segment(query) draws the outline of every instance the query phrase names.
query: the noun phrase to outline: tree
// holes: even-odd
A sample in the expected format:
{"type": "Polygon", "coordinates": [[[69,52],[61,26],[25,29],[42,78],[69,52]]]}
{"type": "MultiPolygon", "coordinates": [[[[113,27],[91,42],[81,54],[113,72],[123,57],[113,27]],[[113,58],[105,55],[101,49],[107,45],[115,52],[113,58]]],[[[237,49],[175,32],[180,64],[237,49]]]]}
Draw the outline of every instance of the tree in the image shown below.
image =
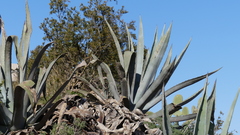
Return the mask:
{"type": "MultiPolygon", "coordinates": [[[[80,6],[80,10],[81,10],[88,21],[88,33],[85,38],[90,39],[90,42],[87,42],[87,46],[93,50],[100,60],[104,60],[107,64],[114,64],[117,59],[118,59],[118,55],[112,39],[112,37],[106,23],[104,19],[108,21],[119,39],[120,43],[120,47],[121,46],[123,50],[124,48],[128,42],[125,24],[124,20],[121,19],[122,15],[127,13],[123,6],[120,10],[115,11],[114,7],[107,6],[107,1],[102,2],[102,0],[90,0],[88,6],[86,6],[82,4],[80,6]]],[[[128,29],[136,30],[135,29],[134,24],[134,20],[128,24],[128,29]]],[[[135,35],[132,36],[136,39],[135,35]]]]}
{"type": "MultiPolygon", "coordinates": [[[[127,23],[121,17],[128,12],[127,12],[122,5],[122,9],[116,9],[112,6],[107,5],[112,1],[92,0],[88,0],[88,5],[80,4],[79,10],[75,7],[70,7],[69,4],[70,1],[66,0],[51,0],[49,4],[50,6],[50,14],[51,16],[44,19],[43,23],[41,23],[40,27],[44,32],[45,36],[43,38],[45,42],[52,42],[54,43],[51,47],[47,52],[46,57],[43,57],[42,65],[46,66],[45,63],[48,63],[57,57],[61,54],[67,52],[67,55],[58,62],[56,64],[53,69],[53,73],[50,75],[49,80],[47,86],[48,89],[57,89],[51,87],[53,83],[58,83],[60,85],[68,76],[70,72],[77,64],[83,60],[89,61],[91,56],[90,51],[96,55],[99,59],[105,61],[111,68],[115,75],[117,74],[114,66],[116,61],[118,61],[117,52],[115,48],[114,42],[111,35],[109,30],[105,22],[105,18],[109,22],[117,36],[120,42],[122,49],[124,49],[128,41],[126,37],[126,31],[125,24],[131,30],[135,30],[134,21],[127,23]]],[[[40,46],[31,52],[31,57],[30,59],[34,59],[36,56],[36,52],[43,46],[40,46]]],[[[131,33],[134,39],[136,38],[135,34],[131,33]]],[[[93,73],[91,68],[87,71],[93,73]]],[[[57,84],[53,86],[58,87],[57,84]]],[[[31,60],[29,61],[31,64],[31,60]]]]}

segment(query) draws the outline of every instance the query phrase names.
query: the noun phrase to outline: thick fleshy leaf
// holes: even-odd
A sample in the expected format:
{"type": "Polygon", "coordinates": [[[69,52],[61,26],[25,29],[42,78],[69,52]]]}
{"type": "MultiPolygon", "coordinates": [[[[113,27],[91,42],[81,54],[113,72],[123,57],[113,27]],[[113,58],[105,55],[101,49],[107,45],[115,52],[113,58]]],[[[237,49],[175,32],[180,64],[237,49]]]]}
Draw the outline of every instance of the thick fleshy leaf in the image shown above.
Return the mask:
{"type": "MultiPolygon", "coordinates": [[[[141,17],[140,16],[139,27],[138,41],[137,45],[136,56],[135,71],[136,69],[135,74],[135,81],[134,79],[135,84],[134,89],[135,91],[138,90],[138,88],[140,84],[143,68],[144,52],[144,41],[143,26],[141,17]]],[[[137,91],[136,96],[134,100],[135,101],[136,97],[137,99],[139,94],[141,94],[137,92],[139,91],[137,91]]]]}
{"type": "Polygon", "coordinates": [[[214,122],[215,105],[216,93],[216,80],[213,87],[213,89],[210,96],[207,101],[208,102],[207,111],[207,120],[206,125],[207,131],[208,133],[212,132],[213,134],[214,130],[215,129],[211,129],[210,127],[215,125],[214,122]]]}
{"type": "Polygon", "coordinates": [[[143,106],[152,100],[155,94],[160,93],[158,92],[163,90],[159,88],[162,87],[164,83],[166,83],[165,79],[167,79],[169,75],[170,72],[172,71],[174,64],[172,64],[170,65],[164,69],[163,70],[162,72],[152,84],[140,99],[136,104],[135,108],[143,108],[143,106]]]}
{"type": "Polygon", "coordinates": [[[201,81],[201,80],[206,78],[206,76],[209,76],[215,73],[221,69],[218,69],[214,71],[201,76],[196,77],[183,82],[176,85],[166,91],[166,96],[167,96],[173,93],[174,92],[179,90],[183,88],[193,84],[197,82],[201,81]]]}
{"type": "Polygon", "coordinates": [[[120,99],[116,84],[110,69],[108,65],[106,63],[102,62],[100,65],[104,71],[107,75],[108,82],[110,87],[110,90],[113,95],[115,99],[119,101],[120,99]]]}
{"type": "Polygon", "coordinates": [[[130,62],[133,62],[131,61],[132,55],[135,53],[130,51],[125,51],[124,54],[124,65],[125,75],[126,77],[129,70],[130,62]]]}
{"type": "Polygon", "coordinates": [[[157,27],[154,34],[154,38],[152,48],[150,54],[149,53],[147,58],[146,56],[146,59],[144,63],[143,73],[142,74],[142,78],[141,78],[142,80],[145,75],[146,71],[146,70],[149,64],[150,59],[154,51],[155,48],[156,50],[156,46],[158,45],[156,45],[158,42],[158,31],[157,27]]]}
{"type": "MultiPolygon", "coordinates": [[[[40,86],[45,75],[47,69],[44,67],[37,70],[39,70],[38,73],[39,71],[38,76],[38,77],[35,89],[36,89],[36,92],[39,93],[40,91],[40,86]]],[[[45,83],[44,89],[45,89],[46,84],[45,83]]],[[[39,100],[39,98],[36,99],[39,100]]],[[[43,87],[43,86],[42,85],[42,87],[43,87]]],[[[43,92],[43,94],[44,94],[44,93],[43,92]]],[[[43,91],[44,91],[44,90],[43,90],[43,91]]]]}
{"type": "Polygon", "coordinates": [[[130,93],[128,87],[126,78],[123,78],[121,81],[121,89],[122,95],[126,97],[127,98],[130,96],[128,94],[130,93]]]}
{"type": "Polygon", "coordinates": [[[207,105],[208,107],[207,100],[207,94],[206,96],[207,90],[207,82],[208,84],[207,80],[209,79],[206,79],[206,83],[205,84],[203,96],[202,100],[198,109],[197,117],[196,118],[196,122],[194,128],[194,135],[207,135],[208,131],[207,130],[206,124],[207,120],[207,108],[208,110],[207,105]]]}
{"type": "Polygon", "coordinates": [[[163,66],[160,73],[161,75],[162,70],[166,68],[171,62],[172,54],[172,46],[171,46],[168,53],[167,57],[163,66]]]}
{"type": "Polygon", "coordinates": [[[170,120],[169,113],[167,109],[167,106],[164,88],[161,89],[163,89],[162,96],[162,100],[163,98],[162,102],[162,106],[163,110],[162,108],[163,115],[162,120],[163,130],[163,134],[166,135],[171,135],[172,133],[170,124],[170,120]]]}
{"type": "Polygon", "coordinates": [[[175,63],[175,67],[176,69],[181,60],[188,48],[190,44],[191,40],[190,38],[190,40],[181,53],[178,57],[175,63]]]}
{"type": "Polygon", "coordinates": [[[27,115],[23,113],[27,112],[23,110],[24,108],[24,99],[25,91],[30,91],[31,88],[34,84],[34,82],[30,80],[26,80],[28,81],[25,81],[19,84],[16,88],[14,92],[15,95],[18,95],[16,96],[14,96],[14,108],[12,122],[11,129],[12,131],[22,129],[25,127],[26,121],[27,118],[25,116],[27,115]]]}
{"type": "Polygon", "coordinates": [[[124,66],[124,62],[122,53],[122,49],[121,48],[118,40],[110,25],[107,21],[108,20],[105,20],[108,26],[110,31],[113,38],[118,52],[118,56],[121,64],[122,66],[123,68],[124,66]]]}
{"type": "Polygon", "coordinates": [[[240,89],[239,89],[233,101],[230,109],[227,117],[225,121],[224,120],[224,125],[223,126],[221,135],[226,135],[228,132],[228,130],[230,126],[232,118],[236,103],[237,102],[240,91],[240,89]]]}
{"type": "Polygon", "coordinates": [[[5,46],[7,38],[6,33],[4,27],[4,23],[1,17],[0,15],[0,30],[1,38],[0,42],[1,40],[0,45],[0,64],[3,68],[4,71],[4,69],[5,65],[4,67],[5,61],[4,62],[5,58],[5,46]]]}
{"type": "MultiPolygon", "coordinates": [[[[27,96],[30,101],[31,105],[31,109],[32,107],[33,111],[37,103],[37,94],[35,89],[31,89],[26,87],[22,87],[25,89],[25,93],[27,93],[27,96]]],[[[28,107],[28,104],[24,104],[25,107],[28,107]]],[[[33,84],[35,84],[34,81],[33,84]]]]}
{"type": "Polygon", "coordinates": [[[30,72],[28,79],[31,80],[33,79],[38,67],[42,57],[44,54],[46,50],[52,43],[49,43],[43,47],[35,59],[31,69],[30,72]]]}
{"type": "Polygon", "coordinates": [[[178,122],[185,121],[193,119],[195,119],[197,115],[195,112],[195,114],[181,115],[183,116],[172,117],[170,118],[170,122],[178,122]]]}
{"type": "Polygon", "coordinates": [[[17,53],[16,53],[18,61],[19,67],[20,77],[19,75],[20,80],[19,81],[21,82],[25,80],[26,79],[27,63],[29,51],[30,39],[32,31],[32,26],[30,17],[30,13],[29,9],[28,2],[26,2],[25,11],[26,9],[26,19],[24,24],[22,33],[21,38],[21,40],[19,46],[17,46],[16,51],[17,49],[17,53]]]}
{"type": "MultiPolygon", "coordinates": [[[[155,77],[159,64],[160,64],[163,57],[165,53],[170,37],[171,29],[171,25],[168,30],[164,36],[162,36],[158,44],[155,45],[160,46],[155,50],[154,50],[152,55],[150,55],[150,59],[148,67],[147,67],[145,75],[142,80],[138,90],[136,96],[134,100],[134,103],[137,103],[140,99],[146,90],[149,86],[150,85],[149,82],[155,77]]],[[[137,51],[139,51],[138,49],[137,51]]],[[[154,49],[154,46],[153,47],[154,49]]]]}
{"type": "Polygon", "coordinates": [[[46,81],[49,75],[51,70],[52,70],[53,66],[56,62],[57,60],[65,56],[65,54],[61,54],[63,55],[58,56],[55,60],[50,63],[44,75],[43,76],[43,77],[40,83],[39,89],[36,89],[37,93],[37,99],[39,99],[41,94],[43,93],[41,92],[45,93],[44,89],[45,90],[46,81]]]}
{"type": "MultiPolygon", "coordinates": [[[[217,70],[216,70],[207,74],[193,78],[178,84],[167,90],[166,91],[166,96],[168,96],[179,90],[184,88],[195,83],[204,79],[204,77],[205,79],[207,75],[209,76],[215,73],[219,70],[221,70],[219,69],[217,70]]],[[[146,109],[147,110],[154,106],[155,105],[162,100],[161,94],[160,96],[159,96],[155,98],[145,105],[144,110],[146,109]]]]}
{"type": "Polygon", "coordinates": [[[105,89],[105,83],[102,72],[101,66],[98,66],[97,68],[100,82],[101,82],[103,88],[105,89]]]}
{"type": "Polygon", "coordinates": [[[12,116],[12,112],[10,112],[6,106],[1,102],[0,103],[0,125],[6,125],[8,128],[11,124],[12,116]]]}
{"type": "Polygon", "coordinates": [[[130,33],[128,28],[126,24],[125,27],[126,25],[126,29],[128,37],[128,50],[134,52],[134,46],[132,40],[131,33],[130,33]]]}
{"type": "Polygon", "coordinates": [[[128,88],[130,93],[130,101],[133,102],[135,94],[136,94],[136,91],[134,91],[134,83],[135,85],[134,79],[136,70],[135,69],[136,53],[133,53],[130,58],[131,58],[129,64],[129,66],[126,77],[127,77],[128,84],[128,88]]]}
{"type": "Polygon", "coordinates": [[[6,43],[5,52],[5,68],[4,66],[5,79],[4,81],[6,90],[7,100],[10,102],[6,103],[9,108],[10,111],[13,112],[13,103],[14,105],[13,98],[14,97],[13,90],[12,81],[11,70],[11,66],[12,62],[11,61],[12,45],[13,41],[11,36],[10,35],[7,39],[6,43]]]}
{"type": "Polygon", "coordinates": [[[80,64],[76,66],[74,70],[70,76],[66,81],[56,92],[48,101],[36,114],[36,115],[29,117],[28,123],[32,124],[36,122],[36,121],[40,116],[44,114],[47,109],[50,108],[50,107],[52,103],[59,95],[65,88],[68,84],[72,78],[74,74],[76,71],[77,70],[84,65],[80,64]]]}
{"type": "Polygon", "coordinates": [[[87,85],[88,85],[89,88],[97,94],[99,95],[97,96],[99,96],[103,99],[107,99],[107,97],[99,92],[98,88],[97,90],[90,82],[88,82],[85,78],[79,77],[76,78],[78,79],[87,85]]]}
{"type": "Polygon", "coordinates": [[[36,126],[35,124],[35,129],[38,130],[39,130],[44,126],[45,126],[46,123],[49,118],[54,112],[56,108],[63,100],[62,99],[53,104],[49,110],[48,112],[47,110],[47,112],[43,117],[39,123],[38,122],[36,126]]]}

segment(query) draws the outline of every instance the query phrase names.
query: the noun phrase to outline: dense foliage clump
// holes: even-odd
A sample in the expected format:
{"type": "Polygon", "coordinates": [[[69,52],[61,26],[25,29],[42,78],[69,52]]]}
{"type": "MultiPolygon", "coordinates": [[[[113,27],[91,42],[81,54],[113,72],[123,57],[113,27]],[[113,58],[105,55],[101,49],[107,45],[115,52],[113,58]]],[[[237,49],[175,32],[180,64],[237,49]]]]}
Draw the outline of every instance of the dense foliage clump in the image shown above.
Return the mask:
{"type": "MultiPolygon", "coordinates": [[[[41,23],[40,28],[44,32],[45,36],[43,38],[45,42],[54,42],[54,44],[47,52],[43,58],[43,63],[42,61],[41,66],[47,66],[48,62],[53,60],[59,55],[66,52],[68,56],[57,62],[53,69],[52,74],[48,77],[50,78],[47,84],[48,88],[52,91],[56,90],[58,84],[60,85],[63,81],[77,64],[84,60],[89,62],[91,58],[91,54],[95,54],[101,60],[106,61],[107,64],[109,64],[116,78],[117,74],[115,68],[115,62],[118,61],[117,52],[112,37],[108,28],[105,22],[105,18],[109,22],[112,28],[118,37],[122,49],[125,49],[128,42],[127,38],[127,34],[125,26],[126,24],[129,30],[135,30],[134,21],[126,22],[122,19],[123,15],[128,13],[128,11],[124,9],[124,5],[120,9],[116,9],[114,6],[110,6],[110,4],[117,4],[113,1],[91,0],[86,4],[81,3],[79,8],[75,7],[71,7],[69,1],[65,0],[51,0],[49,4],[50,6],[50,17],[45,18],[43,22],[41,23]]],[[[31,56],[29,61],[30,66],[39,51],[43,46],[41,45],[35,48],[31,53],[31,56]]],[[[88,67],[82,75],[89,78],[94,78],[91,75],[97,74],[96,73],[93,68],[88,67]]],[[[136,35],[132,33],[132,37],[136,40],[136,35]]]]}

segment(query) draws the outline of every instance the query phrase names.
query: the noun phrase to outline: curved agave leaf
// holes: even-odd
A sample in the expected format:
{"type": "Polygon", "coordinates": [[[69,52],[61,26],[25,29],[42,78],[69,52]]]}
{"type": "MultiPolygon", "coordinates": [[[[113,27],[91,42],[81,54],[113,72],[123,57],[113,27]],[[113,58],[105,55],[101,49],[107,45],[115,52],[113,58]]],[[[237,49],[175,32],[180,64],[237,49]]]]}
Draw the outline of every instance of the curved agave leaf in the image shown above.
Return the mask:
{"type": "MultiPolygon", "coordinates": [[[[0,100],[0,127],[3,126],[9,127],[11,124],[12,116],[12,112],[8,111],[10,110],[4,105],[6,104],[3,104],[0,100]]],[[[2,131],[1,128],[0,131],[2,131]]]]}
{"type": "Polygon", "coordinates": [[[170,66],[170,61],[172,53],[171,48],[170,49],[167,58],[159,75],[155,81],[151,80],[154,82],[152,83],[148,83],[151,84],[151,85],[144,94],[139,101],[136,106],[141,108],[149,102],[149,100],[150,100],[158,96],[161,92],[161,88],[163,84],[163,83],[167,83],[174,71],[177,67],[179,63],[187,49],[190,44],[190,41],[185,47],[180,55],[177,59],[178,60],[173,59],[175,60],[173,61],[170,66]],[[139,106],[140,105],[142,106],[139,106]]]}
{"type": "MultiPolygon", "coordinates": [[[[148,83],[154,78],[157,71],[159,65],[163,57],[167,47],[170,38],[171,28],[172,28],[171,25],[165,35],[162,36],[158,44],[155,44],[158,46],[156,50],[153,51],[153,54],[150,55],[150,58],[148,67],[146,69],[146,73],[142,80],[138,90],[135,98],[134,101],[135,105],[138,102],[143,95],[147,88],[150,84],[148,83]]],[[[151,48],[155,48],[154,46],[151,48]]],[[[139,51],[138,49],[137,52],[139,51]]]]}
{"type": "Polygon", "coordinates": [[[109,81],[110,90],[112,93],[115,99],[119,101],[120,99],[116,84],[111,72],[110,68],[109,67],[106,63],[102,62],[100,65],[104,71],[107,75],[108,83],[109,81]]]}
{"type": "Polygon", "coordinates": [[[167,66],[169,67],[166,67],[153,83],[144,94],[141,98],[136,104],[135,108],[143,108],[144,105],[151,101],[154,96],[160,91],[161,93],[162,89],[158,89],[156,88],[162,87],[164,83],[166,83],[165,79],[168,79],[170,74],[173,68],[174,64],[173,63],[170,65],[167,66]]]}
{"type": "Polygon", "coordinates": [[[49,43],[45,45],[38,54],[34,61],[34,62],[30,71],[29,77],[28,78],[29,80],[33,80],[34,78],[35,72],[36,72],[42,57],[46,50],[51,44],[52,46],[52,43],[49,43]]]}
{"type": "Polygon", "coordinates": [[[108,26],[110,31],[113,38],[118,52],[118,56],[121,64],[123,68],[124,66],[124,62],[121,48],[118,40],[110,25],[107,21],[106,19],[105,22],[107,23],[107,27],[108,26]]]}
{"type": "Polygon", "coordinates": [[[204,89],[203,87],[202,89],[201,89],[193,95],[187,99],[176,105],[177,106],[182,106],[190,102],[198,96],[204,89]]]}
{"type": "Polygon", "coordinates": [[[88,85],[89,88],[97,94],[99,95],[97,96],[99,96],[103,99],[107,99],[106,95],[101,94],[99,91],[100,90],[98,90],[89,82],[85,79],[81,77],[77,77],[78,80],[79,78],[79,80],[84,82],[84,83],[88,85]]]}
{"type": "Polygon", "coordinates": [[[80,67],[84,66],[86,65],[84,65],[80,63],[80,64],[76,66],[74,70],[70,76],[65,82],[57,91],[48,101],[39,111],[37,111],[36,115],[33,115],[28,118],[28,123],[31,124],[35,123],[39,117],[43,115],[48,108],[50,108],[53,102],[57,97],[64,89],[68,84],[72,78],[75,73],[80,67]]]}
{"type": "MultiPolygon", "coordinates": [[[[37,94],[39,89],[40,91],[40,86],[45,75],[47,69],[44,67],[42,68],[41,69],[40,67],[39,72],[36,85],[35,90],[36,88],[37,94]]],[[[46,86],[46,84],[43,85],[45,86],[42,86],[44,90],[43,91],[47,88],[45,88],[46,86]]],[[[44,92],[44,94],[45,94],[45,93],[44,92]]],[[[45,97],[45,96],[44,95],[44,97],[45,97]]]]}
{"type": "Polygon", "coordinates": [[[11,59],[12,47],[12,43],[13,41],[11,36],[9,36],[6,41],[5,54],[5,63],[4,72],[5,80],[4,80],[6,91],[2,91],[7,93],[7,98],[6,105],[9,106],[9,109],[12,113],[13,111],[13,103],[14,105],[13,98],[14,97],[13,94],[12,82],[11,71],[11,62],[12,64],[11,59]]]}
{"type": "MultiPolygon", "coordinates": [[[[177,111],[181,109],[183,105],[184,105],[190,102],[201,93],[204,89],[201,89],[189,98],[183,101],[182,102],[175,105],[173,103],[168,105],[168,108],[167,106],[169,114],[172,114],[177,111]]],[[[162,110],[159,110],[159,111],[148,116],[149,118],[153,118],[162,117],[162,110]]],[[[181,121],[183,121],[183,118],[186,118],[187,116],[185,117],[178,118],[181,119],[181,121]]],[[[178,119],[176,116],[176,120],[178,119]]],[[[187,118],[186,120],[188,120],[187,118]]]]}
{"type": "Polygon", "coordinates": [[[103,88],[105,89],[105,83],[103,77],[101,66],[98,66],[97,68],[100,82],[101,82],[103,88]]]}
{"type": "Polygon", "coordinates": [[[24,98],[23,98],[25,94],[25,91],[32,91],[30,90],[31,88],[34,84],[34,82],[30,80],[26,80],[28,81],[25,81],[19,84],[16,88],[14,92],[15,95],[18,95],[16,96],[14,96],[14,109],[13,114],[11,130],[13,130],[11,131],[16,130],[23,129],[25,127],[26,121],[26,114],[23,113],[27,111],[22,110],[24,109],[24,103],[23,105],[24,98]]]}
{"type": "MultiPolygon", "coordinates": [[[[168,96],[175,92],[179,90],[195,83],[204,79],[204,77],[205,79],[207,75],[209,76],[215,73],[219,70],[221,70],[219,69],[217,70],[216,70],[207,74],[193,78],[178,84],[174,86],[166,91],[166,96],[168,96]]],[[[159,96],[153,99],[148,103],[145,105],[143,110],[147,110],[154,106],[155,105],[162,100],[161,96],[159,94],[159,96]]]]}
{"type": "Polygon", "coordinates": [[[23,27],[22,35],[21,39],[20,44],[19,44],[15,42],[15,46],[16,54],[18,61],[20,75],[20,79],[19,81],[21,82],[25,80],[26,80],[27,63],[28,58],[29,50],[30,39],[32,31],[32,26],[30,17],[30,13],[28,3],[27,1],[25,6],[26,14],[26,20],[23,27]]]}
{"type": "Polygon", "coordinates": [[[38,89],[36,89],[37,93],[37,101],[40,97],[40,96],[42,93],[42,91],[45,96],[45,89],[46,81],[50,73],[51,69],[52,69],[54,64],[55,64],[57,60],[65,56],[66,52],[65,54],[63,54],[59,56],[53,61],[50,63],[45,73],[44,74],[42,80],[41,78],[41,82],[40,85],[38,89]]]}
{"type": "Polygon", "coordinates": [[[54,112],[56,108],[63,100],[62,99],[53,104],[46,114],[44,115],[40,122],[35,125],[35,129],[38,130],[39,130],[44,126],[45,126],[46,123],[49,118],[54,112]]]}
{"type": "Polygon", "coordinates": [[[127,67],[129,67],[127,71],[127,74],[125,76],[127,77],[128,85],[129,94],[127,94],[131,97],[129,97],[131,102],[133,103],[133,100],[136,93],[137,92],[133,90],[134,88],[134,77],[136,70],[135,72],[135,67],[136,53],[133,53],[130,58],[129,66],[127,67]]]}

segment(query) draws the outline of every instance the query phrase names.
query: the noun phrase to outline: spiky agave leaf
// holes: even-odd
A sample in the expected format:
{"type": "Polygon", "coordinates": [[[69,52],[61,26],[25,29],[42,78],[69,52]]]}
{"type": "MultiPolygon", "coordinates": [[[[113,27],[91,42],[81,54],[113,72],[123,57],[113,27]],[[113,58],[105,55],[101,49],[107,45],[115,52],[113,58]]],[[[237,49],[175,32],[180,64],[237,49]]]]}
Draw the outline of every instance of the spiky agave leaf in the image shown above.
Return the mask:
{"type": "Polygon", "coordinates": [[[5,87],[5,91],[2,92],[6,92],[7,97],[6,104],[9,108],[10,111],[13,112],[13,103],[14,105],[13,99],[14,95],[13,94],[12,77],[11,76],[11,58],[12,46],[13,40],[11,36],[9,36],[6,41],[5,48],[5,54],[4,52],[5,56],[4,72],[5,80],[4,79],[5,87]]]}
{"type": "MultiPolygon", "coordinates": [[[[182,109],[182,107],[186,104],[190,102],[198,96],[203,90],[204,89],[201,89],[198,91],[190,97],[189,98],[185,100],[180,102],[181,103],[175,104],[172,103],[168,105],[168,110],[169,114],[173,114],[175,112],[181,109],[182,109]]],[[[164,116],[162,114],[162,110],[160,110],[148,116],[150,118],[155,118],[164,116]]],[[[197,115],[190,115],[192,116],[190,116],[182,117],[184,116],[178,117],[173,118],[175,122],[179,120],[179,121],[183,121],[185,117],[186,119],[187,117],[186,121],[187,120],[190,118],[192,119],[196,117],[192,117],[197,115]]],[[[171,121],[173,121],[172,119],[171,121]]]]}
{"type": "Polygon", "coordinates": [[[34,75],[35,75],[41,60],[41,59],[45,52],[47,48],[51,45],[53,44],[51,43],[49,43],[45,45],[40,51],[34,61],[29,74],[28,79],[29,80],[33,80],[34,79],[34,75]]]}
{"type": "Polygon", "coordinates": [[[211,128],[215,126],[214,121],[215,106],[216,94],[216,85],[217,81],[215,81],[213,88],[213,89],[210,96],[209,97],[207,101],[208,102],[207,111],[207,120],[206,125],[208,134],[214,134],[214,130],[215,129],[211,128]]]}
{"type": "MultiPolygon", "coordinates": [[[[167,90],[166,91],[166,96],[168,96],[175,92],[179,90],[181,90],[181,89],[193,84],[202,80],[208,75],[209,76],[213,74],[219,70],[220,69],[216,70],[207,74],[205,74],[201,76],[194,78],[188,80],[178,84],[174,86],[167,90]]],[[[155,98],[150,101],[145,105],[143,110],[147,110],[154,106],[155,105],[162,100],[161,96],[159,96],[155,98]]]]}
{"type": "Polygon", "coordinates": [[[65,56],[65,54],[61,54],[63,55],[59,55],[56,59],[51,62],[46,70],[46,71],[43,76],[43,78],[41,78],[41,80],[40,85],[38,89],[36,89],[37,93],[37,99],[39,99],[41,94],[43,93],[41,92],[45,93],[44,89],[45,90],[46,81],[52,69],[54,64],[55,64],[57,60],[65,56]]]}
{"type": "MultiPolygon", "coordinates": [[[[146,54],[146,57],[144,57],[144,47],[143,32],[142,21],[140,18],[140,23],[139,36],[137,50],[132,49],[132,43],[133,42],[129,41],[130,45],[128,45],[128,50],[125,51],[123,55],[121,50],[116,36],[107,21],[105,22],[107,23],[114,40],[122,67],[125,71],[125,75],[122,81],[125,81],[124,86],[125,92],[129,92],[123,95],[127,95],[130,106],[129,109],[131,110],[135,109],[139,109],[146,112],[155,105],[163,99],[161,95],[163,84],[167,84],[170,78],[182,59],[190,44],[191,39],[182,51],[179,56],[172,60],[171,61],[172,53],[172,48],[170,48],[165,61],[159,75],[157,77],[156,74],[159,66],[164,56],[167,49],[172,27],[171,24],[165,33],[165,25],[161,35],[160,40],[157,39],[158,35],[157,31],[155,32],[154,41],[152,48],[150,53],[146,54]]],[[[166,97],[177,91],[202,80],[208,75],[208,77],[219,70],[217,70],[210,73],[200,76],[188,80],[178,84],[171,88],[166,91],[166,97]]],[[[195,96],[190,97],[184,104],[189,102],[202,92],[198,91],[195,96]]],[[[129,31],[128,32],[128,39],[130,40],[131,38],[129,31]]]]}
{"type": "Polygon", "coordinates": [[[239,89],[233,101],[230,109],[227,117],[225,121],[223,126],[221,135],[226,135],[228,132],[228,130],[230,126],[233,114],[236,104],[236,102],[237,102],[240,91],[240,89],[239,89]]]}
{"type": "Polygon", "coordinates": [[[207,119],[207,108],[208,110],[207,105],[208,105],[207,102],[207,94],[206,96],[207,90],[207,79],[205,84],[203,96],[201,103],[199,107],[199,110],[197,114],[196,123],[194,129],[194,135],[201,135],[206,134],[208,133],[206,125],[207,119]]]}
{"type": "Polygon", "coordinates": [[[119,59],[122,66],[124,66],[124,62],[123,57],[121,50],[121,48],[118,40],[112,29],[110,25],[107,21],[105,21],[107,24],[113,37],[115,43],[117,48],[118,54],[119,59]]]}
{"type": "Polygon", "coordinates": [[[33,97],[31,97],[31,89],[34,84],[34,82],[30,80],[29,80],[21,83],[17,86],[14,92],[15,92],[14,94],[18,96],[14,96],[14,107],[12,123],[11,128],[12,131],[22,129],[25,127],[26,123],[26,114],[23,113],[27,112],[23,110],[24,108],[24,103],[23,105],[24,99],[21,97],[24,97],[25,91],[29,91],[26,93],[28,93],[32,100],[29,101],[34,102],[33,99],[33,97]]]}
{"type": "Polygon", "coordinates": [[[26,78],[27,64],[26,64],[28,59],[29,49],[30,39],[32,31],[32,26],[31,21],[29,8],[27,0],[26,2],[26,7],[25,5],[26,15],[26,19],[23,28],[21,39],[20,43],[19,44],[16,40],[15,45],[16,55],[18,60],[20,76],[20,82],[21,82],[27,79],[26,78]]]}
{"type": "Polygon", "coordinates": [[[162,97],[163,101],[162,102],[162,106],[163,110],[162,108],[163,115],[162,120],[163,130],[163,134],[166,135],[171,135],[172,133],[170,123],[170,119],[169,114],[167,108],[166,104],[167,105],[166,101],[164,86],[163,86],[162,90],[163,88],[162,97]]]}
{"type": "MultiPolygon", "coordinates": [[[[147,66],[146,71],[146,72],[137,91],[136,96],[134,100],[135,105],[136,104],[144,94],[146,91],[146,90],[150,85],[149,81],[150,82],[152,82],[152,81],[155,77],[158,67],[160,63],[161,62],[166,50],[170,37],[171,29],[172,27],[170,26],[166,33],[166,34],[163,35],[158,43],[153,46],[152,49],[154,49],[150,55],[149,65],[147,66]]],[[[135,64],[138,65],[138,64],[139,63],[135,64]]],[[[137,52],[139,51],[138,49],[137,52]]]]}

